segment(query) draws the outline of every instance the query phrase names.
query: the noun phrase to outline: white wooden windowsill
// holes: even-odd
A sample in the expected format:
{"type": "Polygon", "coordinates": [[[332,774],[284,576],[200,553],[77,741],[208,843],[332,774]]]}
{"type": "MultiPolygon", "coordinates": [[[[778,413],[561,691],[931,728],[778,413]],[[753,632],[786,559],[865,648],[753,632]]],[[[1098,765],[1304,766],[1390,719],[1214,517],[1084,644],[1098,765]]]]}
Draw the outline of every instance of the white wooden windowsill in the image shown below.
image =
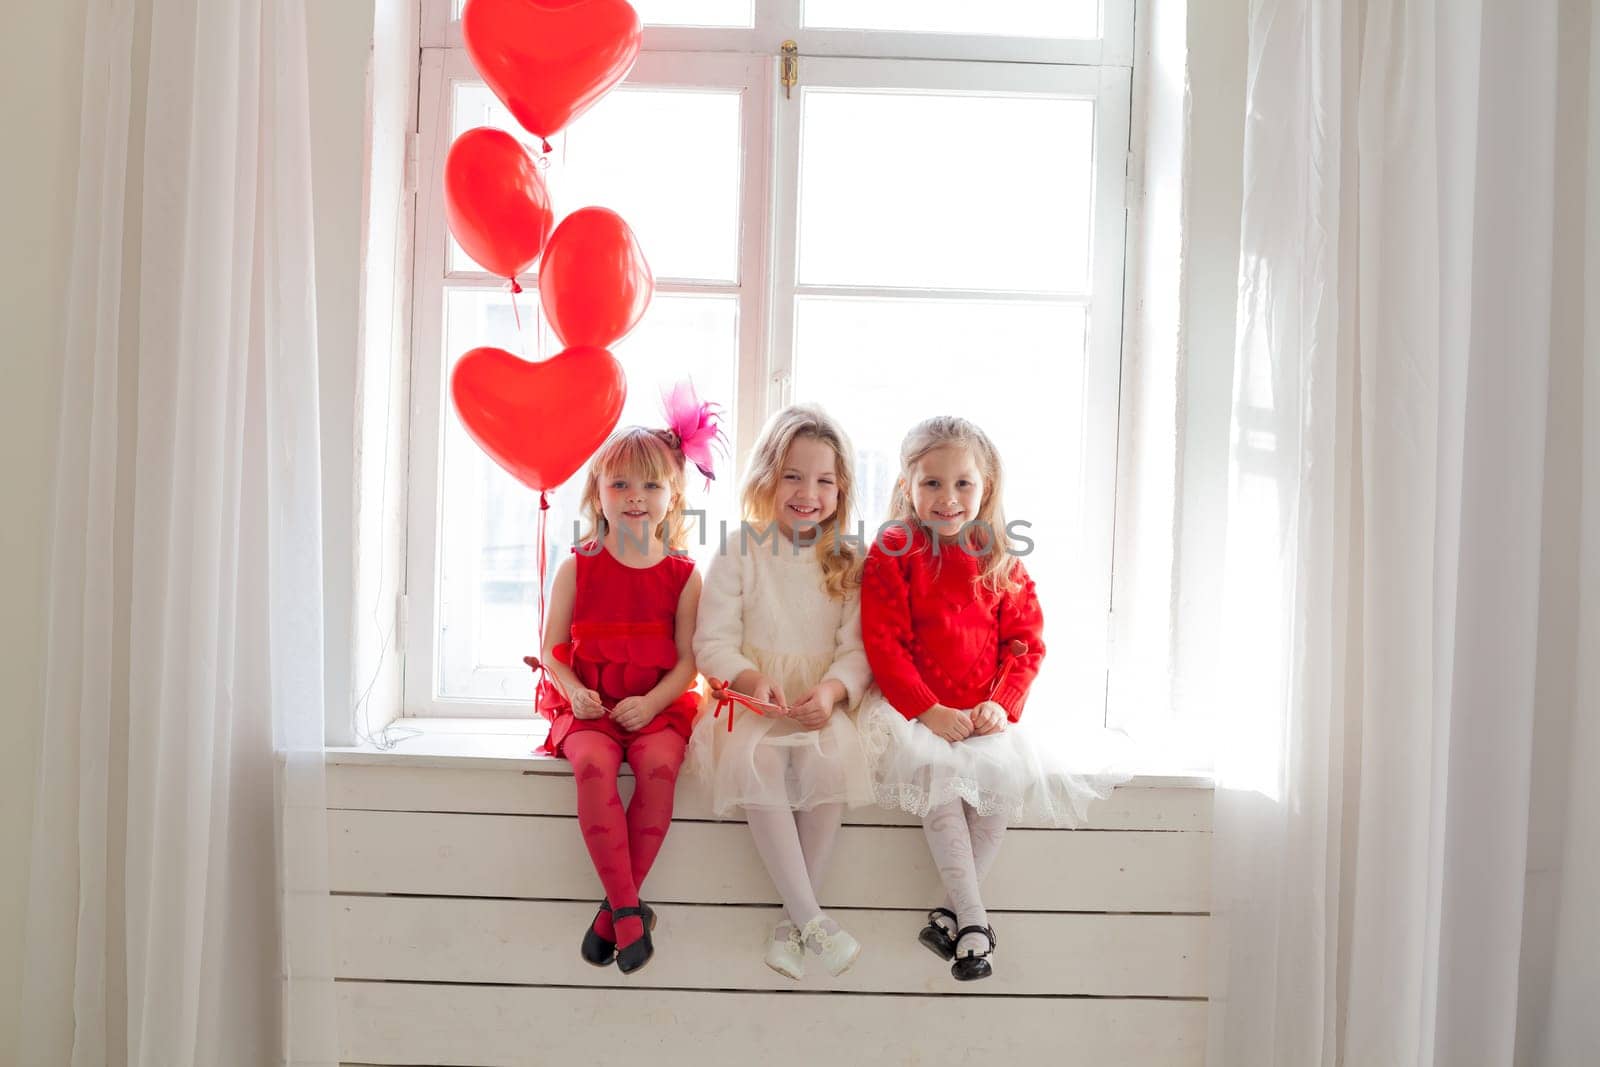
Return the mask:
{"type": "Polygon", "coordinates": [[[574,823],[575,797],[567,761],[533,754],[545,733],[542,720],[401,720],[390,730],[398,744],[326,749],[330,856],[342,1061],[361,1064],[494,1063],[525,1065],[596,1057],[587,1029],[548,1025],[549,1018],[605,1018],[607,1048],[618,1054],[647,1047],[662,1066],[705,1063],[705,1048],[779,1067],[819,1062],[937,1062],[981,1026],[993,1059],[1043,1063],[1071,1047],[1078,1062],[1147,1067],[1203,1067],[1206,1042],[1212,799],[1203,775],[1140,775],[1093,808],[1077,832],[1017,825],[985,884],[986,902],[1009,947],[993,980],[962,986],[912,936],[944,893],[920,828],[911,817],[870,806],[847,815],[820,900],[868,946],[857,966],[839,978],[813,972],[797,985],[762,965],[760,952],[782,910],[745,826],[714,815],[704,785],[691,777],[680,782],[670,843],[651,870],[649,896],[660,913],[657,960],[641,976],[588,966],[574,949],[602,891],[574,823]],[[772,1043],[771,1034],[793,1024],[797,991],[827,1021],[805,1043],[772,1043]],[[634,1007],[618,1015],[619,995],[634,1007]]]}
{"type": "MultiPolygon", "coordinates": [[[[548,729],[543,719],[429,718],[397,718],[389,730],[393,745],[385,748],[373,742],[347,747],[326,747],[325,756],[328,764],[378,765],[491,770],[518,770],[524,773],[570,775],[570,766],[566,760],[536,753],[548,729]]],[[[1204,773],[1138,772],[1126,785],[1132,788],[1213,788],[1213,779],[1204,773]]]]}

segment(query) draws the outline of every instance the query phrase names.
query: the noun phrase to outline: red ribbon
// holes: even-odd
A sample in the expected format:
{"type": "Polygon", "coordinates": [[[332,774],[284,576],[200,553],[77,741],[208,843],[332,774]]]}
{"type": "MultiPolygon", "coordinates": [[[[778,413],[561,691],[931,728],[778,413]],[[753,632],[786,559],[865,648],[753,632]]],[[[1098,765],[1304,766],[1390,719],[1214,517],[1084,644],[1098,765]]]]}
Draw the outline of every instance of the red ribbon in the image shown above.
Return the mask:
{"type": "Polygon", "coordinates": [[[1003,685],[1010,673],[1017,659],[1028,652],[1029,647],[1027,643],[1018,639],[1014,639],[1007,644],[1003,654],[1004,660],[990,693],[989,700],[994,701],[995,695],[1003,685]]]}
{"type": "MultiPolygon", "coordinates": [[[[549,507],[548,493],[541,489],[539,497],[539,510],[536,523],[536,542],[538,585],[537,612],[537,630],[536,640],[542,649],[545,634],[546,612],[547,608],[546,593],[547,567],[547,515],[549,507]]],[[[547,669],[540,665],[534,668],[536,672],[547,669]]]]}
{"type": "Polygon", "coordinates": [[[542,648],[546,618],[546,587],[548,559],[547,534],[548,512],[550,506],[547,490],[541,490],[539,496],[539,511],[536,524],[536,548],[538,555],[538,626],[539,630],[538,637],[542,648]]]}
{"type": "MultiPolygon", "coordinates": [[[[546,600],[547,550],[547,513],[549,508],[548,493],[540,490],[540,507],[536,524],[536,542],[538,578],[536,647],[543,648],[547,605],[546,600]]],[[[536,679],[541,675],[554,681],[554,676],[536,656],[525,656],[524,661],[534,672],[536,679]]]]}
{"type": "Polygon", "coordinates": [[[518,341],[524,359],[528,359],[528,352],[525,338],[520,319],[520,313],[516,299],[516,295],[524,291],[515,277],[510,277],[505,287],[508,292],[513,312],[518,341]]]}
{"type": "Polygon", "coordinates": [[[768,713],[767,709],[777,712],[781,710],[778,705],[757,701],[753,698],[729,689],[727,683],[709,676],[707,680],[711,687],[713,696],[718,702],[713,714],[713,718],[719,717],[725,708],[730,712],[726,727],[730,733],[734,726],[734,714],[733,709],[736,704],[765,717],[768,713]]]}

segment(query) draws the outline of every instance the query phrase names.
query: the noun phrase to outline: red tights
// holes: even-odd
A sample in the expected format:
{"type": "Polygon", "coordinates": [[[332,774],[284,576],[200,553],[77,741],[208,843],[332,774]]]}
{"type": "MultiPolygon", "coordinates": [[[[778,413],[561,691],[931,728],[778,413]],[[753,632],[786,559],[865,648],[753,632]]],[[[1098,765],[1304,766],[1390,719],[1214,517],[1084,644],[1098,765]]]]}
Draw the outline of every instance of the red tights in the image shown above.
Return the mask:
{"type": "MultiPolygon", "coordinates": [[[[572,766],[576,785],[579,828],[612,909],[639,906],[639,889],[648,874],[670,828],[677,776],[685,755],[686,741],[672,730],[661,730],[629,739],[625,745],[598,731],[578,730],[567,735],[561,750],[572,766]],[[625,814],[618,791],[618,774],[624,757],[631,766],[636,784],[625,814]]],[[[602,914],[595,923],[596,934],[625,946],[642,936],[643,926],[639,918],[626,918],[613,925],[609,914],[602,914]]]]}

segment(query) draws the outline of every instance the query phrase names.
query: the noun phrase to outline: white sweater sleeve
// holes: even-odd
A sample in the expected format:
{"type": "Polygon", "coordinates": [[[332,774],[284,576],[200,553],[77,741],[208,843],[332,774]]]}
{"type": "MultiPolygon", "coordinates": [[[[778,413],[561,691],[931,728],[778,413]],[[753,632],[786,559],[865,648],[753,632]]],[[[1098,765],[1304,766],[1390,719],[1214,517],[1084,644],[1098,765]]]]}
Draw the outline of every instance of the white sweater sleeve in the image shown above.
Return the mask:
{"type": "Polygon", "coordinates": [[[697,667],[701,674],[731,683],[742,671],[759,669],[752,661],[743,655],[742,559],[736,554],[723,552],[713,557],[707,571],[699,604],[694,642],[694,649],[697,667]]]}
{"type": "Polygon", "coordinates": [[[823,678],[839,680],[846,687],[848,707],[857,706],[871,681],[871,672],[863,644],[860,610],[860,589],[856,588],[848,591],[835,639],[835,659],[823,678]]]}

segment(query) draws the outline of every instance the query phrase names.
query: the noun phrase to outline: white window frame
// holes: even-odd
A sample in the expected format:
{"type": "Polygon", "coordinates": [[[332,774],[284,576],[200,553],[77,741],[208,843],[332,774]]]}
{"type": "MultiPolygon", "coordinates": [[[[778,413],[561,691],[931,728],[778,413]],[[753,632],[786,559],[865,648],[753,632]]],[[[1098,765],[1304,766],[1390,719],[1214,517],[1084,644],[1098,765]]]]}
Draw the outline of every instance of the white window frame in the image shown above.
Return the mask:
{"type": "MultiPolygon", "coordinates": [[[[754,0],[755,25],[747,27],[689,27],[645,26],[642,47],[644,52],[684,52],[721,51],[763,56],[775,55],[783,40],[796,40],[801,55],[821,57],[890,58],[1050,64],[1092,67],[1116,66],[1131,67],[1133,58],[1135,0],[1101,0],[1102,37],[1093,40],[822,29],[801,26],[801,0],[754,0]]],[[[451,0],[421,0],[423,10],[421,30],[423,48],[463,48],[460,24],[450,19],[451,0]]]]}
{"type": "MultiPolygon", "coordinates": [[[[646,27],[643,51],[626,81],[631,85],[742,89],[740,262],[737,281],[723,284],[657,277],[657,293],[736,293],[739,301],[739,358],[732,467],[741,470],[766,415],[790,402],[794,361],[794,308],[797,295],[830,295],[1047,300],[1088,306],[1085,444],[1086,498],[1099,502],[1080,566],[1094,574],[1095,604],[1084,607],[1090,632],[1073,634],[1079,649],[1098,646],[1101,653],[1073,666],[1075,693],[1094,677],[1103,707],[1112,566],[1127,204],[1134,0],[1103,0],[1101,40],[1083,41],[802,29],[798,24],[800,0],[757,0],[759,26],[739,29],[646,27]],[[929,289],[800,286],[795,278],[800,110],[783,97],[776,44],[797,41],[801,86],[874,87],[890,76],[908,86],[945,91],[995,91],[1079,96],[1096,101],[1095,182],[1090,292],[1087,297],[929,289]]],[[[450,417],[443,370],[444,288],[500,288],[505,281],[481,271],[450,271],[441,177],[450,138],[453,85],[479,81],[462,46],[459,23],[449,22],[450,0],[422,1],[414,248],[410,455],[405,589],[401,610],[403,716],[508,718],[530,715],[527,702],[438,698],[438,541],[443,419],[450,417]]]]}

